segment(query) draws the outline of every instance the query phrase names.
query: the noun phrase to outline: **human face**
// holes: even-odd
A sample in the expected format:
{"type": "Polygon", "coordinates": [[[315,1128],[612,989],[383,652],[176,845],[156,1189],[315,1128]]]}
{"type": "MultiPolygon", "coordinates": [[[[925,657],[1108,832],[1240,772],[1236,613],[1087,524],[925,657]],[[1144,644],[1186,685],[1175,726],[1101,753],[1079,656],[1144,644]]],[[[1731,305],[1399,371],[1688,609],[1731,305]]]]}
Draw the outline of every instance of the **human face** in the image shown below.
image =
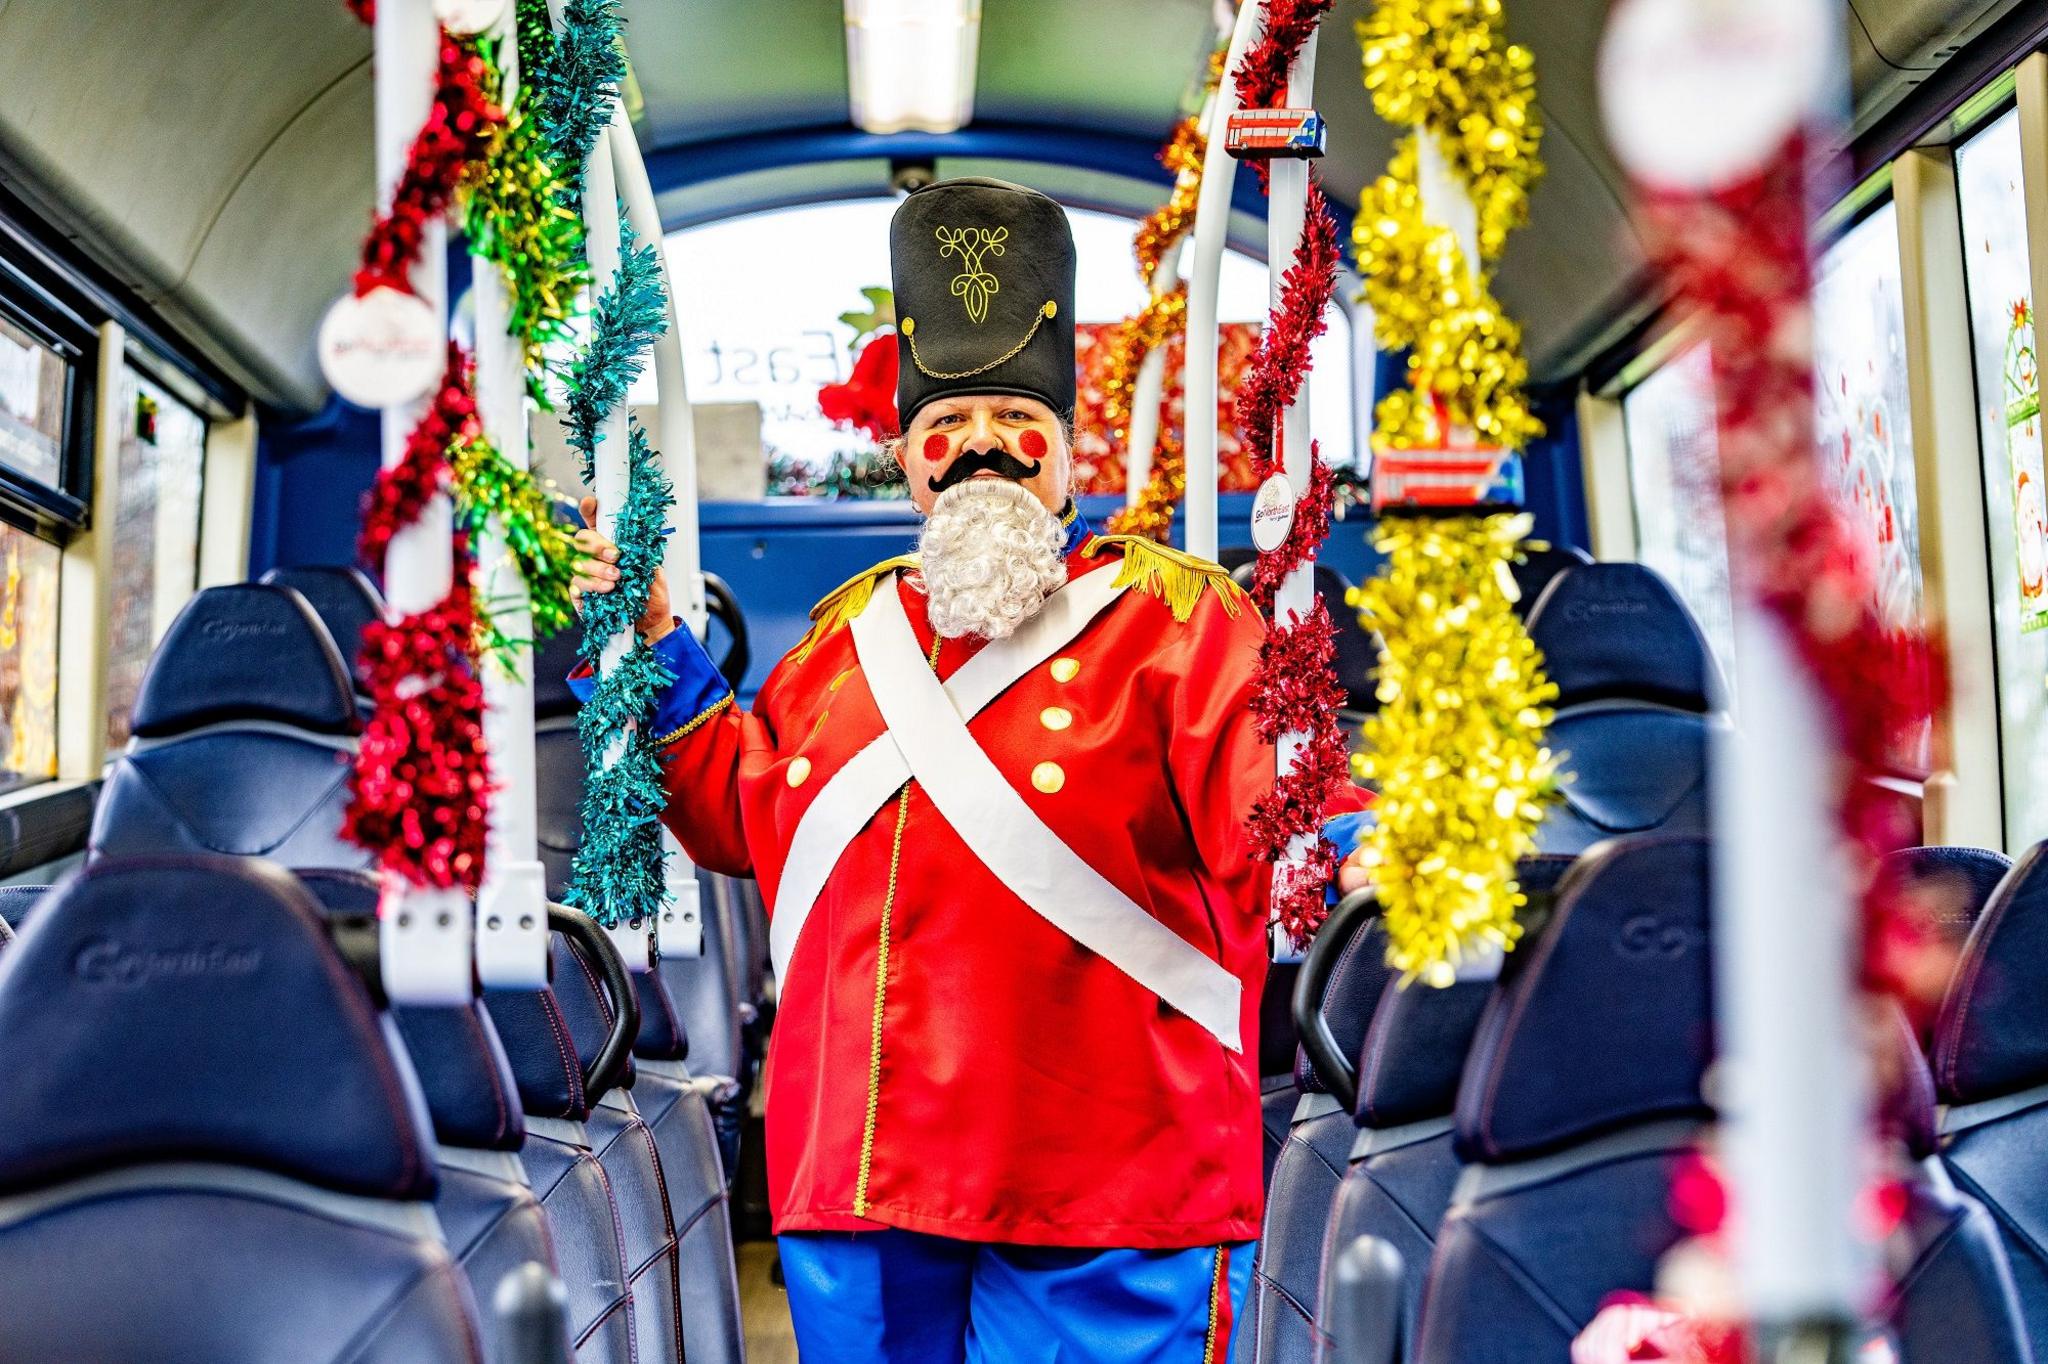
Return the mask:
{"type": "Polygon", "coordinates": [[[902,460],[915,506],[928,514],[940,493],[962,479],[960,472],[947,473],[966,456],[978,456],[1004,466],[999,469],[976,468],[967,478],[1008,478],[1031,492],[1050,511],[1058,515],[1068,501],[1070,456],[1061,422],[1046,404],[1026,396],[981,395],[935,400],[920,410],[905,434],[902,460]]]}

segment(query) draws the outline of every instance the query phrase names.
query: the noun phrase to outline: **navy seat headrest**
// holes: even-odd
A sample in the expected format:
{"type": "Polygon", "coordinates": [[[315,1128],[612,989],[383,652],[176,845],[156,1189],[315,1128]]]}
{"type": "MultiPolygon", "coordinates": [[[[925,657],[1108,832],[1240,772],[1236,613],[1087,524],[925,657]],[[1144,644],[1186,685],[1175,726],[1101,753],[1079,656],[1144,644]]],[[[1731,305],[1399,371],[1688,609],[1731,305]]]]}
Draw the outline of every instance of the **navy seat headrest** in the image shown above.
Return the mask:
{"type": "MultiPolygon", "coordinates": [[[[1481,1014],[1497,983],[1490,975],[1474,975],[1439,989],[1412,982],[1383,991],[1373,1015],[1360,1053],[1355,1118],[1360,1127],[1383,1128],[1448,1116],[1454,1109],[1459,1082],[1481,1014]]],[[[1521,860],[1517,870],[1518,882],[1537,916],[1547,916],[1549,899],[1574,857],[1541,855],[1521,860]]]]}
{"type": "Polygon", "coordinates": [[[158,738],[230,720],[267,720],[323,734],[346,735],[358,728],[353,684],[336,646],[306,600],[290,589],[252,583],[206,588],[193,597],[175,619],[149,661],[134,705],[132,732],[140,738],[158,738]]]}
{"type": "Polygon", "coordinates": [[[365,573],[352,566],[282,566],[267,571],[260,580],[262,584],[292,589],[304,597],[328,632],[355,678],[358,691],[366,690],[359,663],[363,632],[367,626],[383,617],[385,604],[381,594],[365,573]]]}
{"type": "Polygon", "coordinates": [[[1711,890],[1708,843],[1697,837],[1651,835],[1603,842],[1563,876],[1549,922],[1512,956],[1528,955],[1508,973],[1482,1016],[1456,1099],[1456,1143],[1461,1160],[1499,1162],[1541,1154],[1622,1126],[1655,1118],[1712,1115],[1701,1094],[1702,1077],[1714,1053],[1710,937],[1711,890]]]}
{"type": "MultiPolygon", "coordinates": [[[[603,1094],[586,1092],[584,1077],[599,1058],[611,1029],[613,1016],[598,973],[559,932],[551,934],[551,986],[535,990],[491,991],[484,1000],[509,1058],[523,1108],[528,1115],[583,1120],[603,1094]]],[[[625,1083],[631,1085],[630,1060],[625,1083]]]]}
{"type": "Polygon", "coordinates": [[[1942,1102],[1964,1104],[2000,1097],[2048,1082],[2048,1009],[2042,1008],[2042,963],[2048,960],[2048,842],[2027,849],[1996,889],[1972,928],[1938,1014],[1933,1049],[1934,1078],[1942,1102]]]}
{"type": "Polygon", "coordinates": [[[404,1200],[430,1199],[437,1187],[424,1104],[410,1066],[393,1048],[369,994],[332,945],[312,896],[282,868],[248,859],[182,855],[100,859],[54,888],[0,963],[0,1032],[11,1056],[33,1060],[13,1067],[0,1093],[0,1192],[22,1191],[125,1165],[184,1160],[254,1166],[350,1194],[404,1200]]]}
{"type": "Polygon", "coordinates": [[[1531,610],[1551,580],[1569,569],[1595,562],[1589,553],[1575,546],[1544,544],[1539,546],[1524,546],[1511,566],[1511,572],[1518,590],[1518,604],[1524,614],[1531,610]]]}
{"type": "Polygon", "coordinates": [[[633,981],[639,1001],[640,1026],[633,1048],[634,1056],[661,1061],[686,1061],[688,1054],[687,1032],[679,1009],[662,973],[658,971],[634,973],[633,981]]]}
{"type": "Polygon", "coordinates": [[[1528,611],[1527,629],[1543,656],[1546,675],[1558,686],[1557,708],[1610,699],[1647,701],[1691,711],[1706,711],[1718,707],[1719,677],[1707,645],[1689,611],[1655,572],[1636,562],[1603,562],[1570,567],[1551,580],[1528,611]]]}
{"type": "Polygon", "coordinates": [[[2013,861],[1997,851],[1963,846],[1923,846],[1897,850],[1883,857],[1878,875],[1909,898],[1918,923],[1933,929],[1949,946],[1960,948],[2000,883],[2011,870],[2013,861]]]}
{"type": "MultiPolygon", "coordinates": [[[[510,1064],[488,1013],[479,1002],[444,1006],[394,1006],[389,1010],[422,1088],[437,1140],[444,1145],[467,1149],[517,1151],[523,1143],[526,1126],[510,1064]]],[[[295,872],[329,914],[375,918],[382,891],[376,874],[364,871],[316,869],[295,872]]]]}

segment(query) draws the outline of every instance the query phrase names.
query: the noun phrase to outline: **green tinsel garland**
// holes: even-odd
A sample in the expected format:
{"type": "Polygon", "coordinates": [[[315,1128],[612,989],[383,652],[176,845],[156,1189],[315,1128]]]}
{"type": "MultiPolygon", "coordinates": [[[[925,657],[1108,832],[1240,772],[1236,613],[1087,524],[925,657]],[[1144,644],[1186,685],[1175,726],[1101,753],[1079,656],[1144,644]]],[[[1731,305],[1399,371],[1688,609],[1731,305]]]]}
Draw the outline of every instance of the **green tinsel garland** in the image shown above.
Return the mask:
{"type": "MultiPolygon", "coordinates": [[[[544,351],[570,336],[569,325],[590,275],[583,257],[584,228],[576,206],[575,180],[562,175],[540,119],[541,85],[530,79],[521,83],[488,159],[473,167],[465,187],[464,228],[473,252],[495,263],[503,277],[509,302],[509,330],[520,341],[529,394],[544,408],[549,405],[544,382],[544,351]]],[[[495,102],[504,88],[499,55],[487,43],[481,49],[486,68],[484,86],[495,102]]]]}
{"type": "Polygon", "coordinates": [[[646,725],[656,698],[675,678],[635,628],[662,560],[662,537],[673,493],[641,426],[629,423],[628,494],[613,532],[620,549],[616,590],[586,597],[581,655],[598,674],[594,690],[579,715],[579,737],[591,761],[581,812],[583,833],[564,900],[607,926],[653,919],[669,899],[659,817],[666,801],[660,756],[646,725]],[[623,630],[633,641],[625,656],[608,669],[599,669],[604,648],[623,630]],[[604,759],[623,735],[623,746],[608,765],[604,759]]]}
{"type": "Polygon", "coordinates": [[[470,535],[472,544],[478,544],[493,520],[528,590],[533,640],[514,639],[497,628],[495,603],[480,599],[477,606],[485,628],[484,648],[504,663],[517,647],[550,639],[572,625],[576,618],[570,595],[577,552],[571,531],[556,518],[554,502],[531,472],[517,467],[480,435],[457,444],[450,452],[452,484],[458,522],[470,535]]]}
{"type": "Polygon", "coordinates": [[[565,416],[570,445],[582,456],[582,477],[587,484],[593,480],[597,427],[625,400],[629,387],[640,376],[651,343],[666,330],[665,294],[656,247],[639,242],[622,209],[620,220],[620,266],[614,281],[594,306],[590,342],[569,370],[565,416]]]}

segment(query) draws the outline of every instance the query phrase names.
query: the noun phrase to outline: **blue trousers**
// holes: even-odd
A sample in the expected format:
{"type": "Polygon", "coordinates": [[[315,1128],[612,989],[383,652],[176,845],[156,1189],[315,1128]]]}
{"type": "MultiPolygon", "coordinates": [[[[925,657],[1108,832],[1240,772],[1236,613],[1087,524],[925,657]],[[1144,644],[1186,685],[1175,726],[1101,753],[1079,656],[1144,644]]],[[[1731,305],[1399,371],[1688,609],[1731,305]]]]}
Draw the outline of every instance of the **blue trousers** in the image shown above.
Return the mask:
{"type": "Polygon", "coordinates": [[[1219,1364],[1229,1359],[1230,1333],[1250,1286],[1252,1244],[1167,1251],[1061,1249],[981,1244],[890,1229],[852,1234],[791,1233],[778,1239],[800,1359],[806,1364],[1219,1364]]]}

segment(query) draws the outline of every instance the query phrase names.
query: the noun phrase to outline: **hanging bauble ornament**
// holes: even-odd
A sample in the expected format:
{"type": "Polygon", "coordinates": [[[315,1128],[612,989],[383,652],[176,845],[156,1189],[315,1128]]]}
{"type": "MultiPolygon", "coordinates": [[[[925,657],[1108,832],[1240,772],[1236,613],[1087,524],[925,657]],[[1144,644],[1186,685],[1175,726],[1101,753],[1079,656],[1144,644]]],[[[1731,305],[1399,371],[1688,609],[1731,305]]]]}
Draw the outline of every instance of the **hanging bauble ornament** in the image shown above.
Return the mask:
{"type": "Polygon", "coordinates": [[[417,400],[431,391],[443,371],[446,343],[440,319],[426,302],[414,294],[380,285],[363,294],[347,293],[330,308],[318,333],[318,354],[322,371],[338,395],[362,407],[382,409],[417,400]]]}
{"type": "Polygon", "coordinates": [[[1614,7],[1600,55],[1599,79],[1606,130],[1617,157],[1640,182],[1667,190],[1708,193],[1755,174],[1830,94],[1838,57],[1835,7],[1822,0],[1623,0],[1614,7]]]}
{"type": "Polygon", "coordinates": [[[1275,473],[1262,483],[1256,493],[1251,514],[1251,535],[1255,548],[1262,554],[1274,553],[1285,542],[1293,526],[1297,501],[1296,493],[1284,473],[1275,473]]]}
{"type": "Polygon", "coordinates": [[[482,33],[497,24],[507,7],[507,0],[433,0],[433,12],[443,28],[458,36],[471,36],[482,33]]]}

